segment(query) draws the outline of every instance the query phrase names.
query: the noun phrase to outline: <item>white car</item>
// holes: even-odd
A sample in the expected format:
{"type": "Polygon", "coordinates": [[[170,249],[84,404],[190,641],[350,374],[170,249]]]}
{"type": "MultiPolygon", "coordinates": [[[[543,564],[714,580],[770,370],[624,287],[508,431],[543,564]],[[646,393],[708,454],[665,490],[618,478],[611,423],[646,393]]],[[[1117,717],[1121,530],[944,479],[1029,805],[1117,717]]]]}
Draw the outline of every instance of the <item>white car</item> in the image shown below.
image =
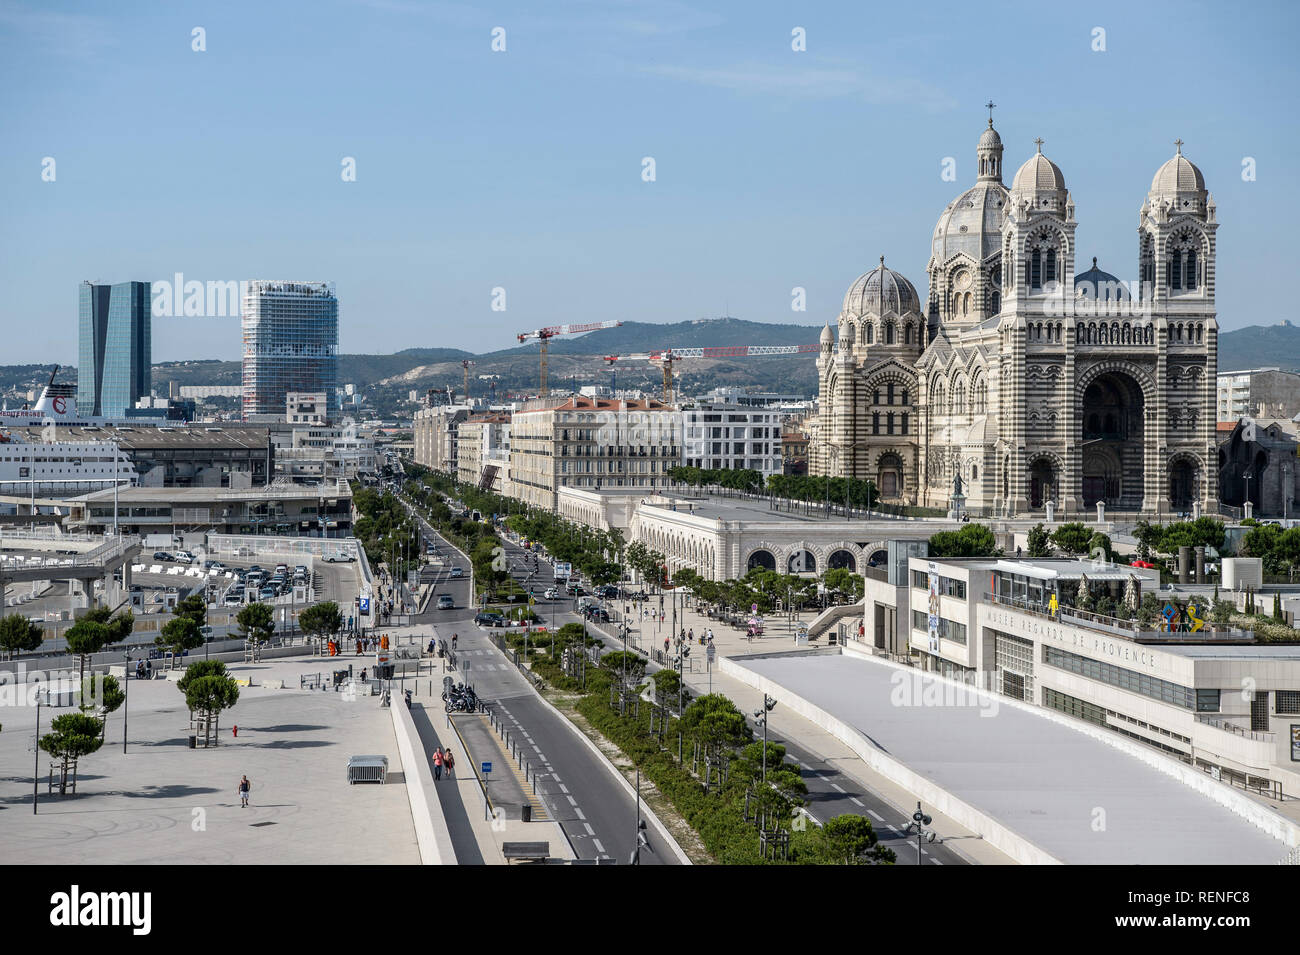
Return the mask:
{"type": "Polygon", "coordinates": [[[324,562],[352,562],[356,560],[352,554],[343,552],[335,552],[335,553],[324,555],[323,558],[324,562]]]}
{"type": "Polygon", "coordinates": [[[557,588],[552,587],[547,589],[544,593],[545,599],[552,600],[558,599],[559,595],[559,592],[557,588]]]}

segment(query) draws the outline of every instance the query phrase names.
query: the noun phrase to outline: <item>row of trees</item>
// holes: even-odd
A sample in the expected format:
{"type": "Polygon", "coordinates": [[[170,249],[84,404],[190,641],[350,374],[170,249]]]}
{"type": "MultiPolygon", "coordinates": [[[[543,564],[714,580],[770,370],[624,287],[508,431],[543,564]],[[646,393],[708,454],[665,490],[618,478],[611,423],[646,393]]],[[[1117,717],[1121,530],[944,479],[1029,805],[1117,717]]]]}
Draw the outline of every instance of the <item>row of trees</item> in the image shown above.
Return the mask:
{"type": "Polygon", "coordinates": [[[828,593],[847,602],[854,602],[862,598],[864,587],[863,578],[848,570],[840,569],[828,571],[820,579],[796,575],[781,574],[760,568],[751,569],[743,578],[720,581],[707,580],[688,567],[673,574],[673,585],[687,590],[699,600],[728,611],[748,611],[757,604],[759,614],[772,613],[778,599],[785,608],[814,605],[820,600],[819,581],[828,593]]]}
{"type": "Polygon", "coordinates": [[[762,491],[764,484],[761,472],[753,469],[705,469],[687,466],[678,466],[669,469],[668,476],[672,481],[696,487],[715,486],[754,493],[762,491]]]}
{"type": "Polygon", "coordinates": [[[1068,522],[1061,525],[1049,534],[1042,522],[1031,528],[1027,536],[1027,556],[1034,559],[1052,557],[1057,549],[1067,556],[1087,556],[1112,562],[1114,558],[1112,543],[1107,535],[1091,528],[1081,522],[1068,522]]]}
{"type": "Polygon", "coordinates": [[[875,483],[869,479],[777,474],[768,476],[767,487],[774,496],[810,502],[819,502],[827,500],[832,504],[843,504],[847,499],[850,506],[857,508],[871,508],[878,504],[879,496],[875,483]]]}

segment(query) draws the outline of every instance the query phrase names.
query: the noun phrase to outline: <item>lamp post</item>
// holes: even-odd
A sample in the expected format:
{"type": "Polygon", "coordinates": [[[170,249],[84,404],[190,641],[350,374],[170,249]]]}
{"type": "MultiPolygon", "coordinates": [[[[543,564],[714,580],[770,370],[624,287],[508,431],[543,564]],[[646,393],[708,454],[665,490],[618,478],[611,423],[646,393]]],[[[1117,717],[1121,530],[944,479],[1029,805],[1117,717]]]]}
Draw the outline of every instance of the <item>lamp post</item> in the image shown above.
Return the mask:
{"type": "Polygon", "coordinates": [[[766,786],[766,761],[768,730],[768,713],[777,705],[777,700],[764,693],[763,708],[754,712],[755,722],[761,724],[763,731],[763,745],[761,758],[762,762],[762,783],[766,786]]]}
{"type": "Polygon", "coordinates": [[[130,676],[130,665],[132,658],[129,652],[124,653],[125,667],[123,684],[124,688],[123,717],[124,732],[123,741],[123,750],[124,756],[127,752],[128,728],[129,694],[130,676]]]}
{"type": "MultiPolygon", "coordinates": [[[[903,830],[907,834],[915,833],[917,837],[917,865],[922,864],[922,841],[932,844],[936,842],[937,835],[934,831],[927,828],[932,822],[932,817],[924,813],[920,802],[918,801],[916,810],[912,816],[913,821],[903,830]]],[[[943,840],[938,840],[941,844],[943,840]]]]}

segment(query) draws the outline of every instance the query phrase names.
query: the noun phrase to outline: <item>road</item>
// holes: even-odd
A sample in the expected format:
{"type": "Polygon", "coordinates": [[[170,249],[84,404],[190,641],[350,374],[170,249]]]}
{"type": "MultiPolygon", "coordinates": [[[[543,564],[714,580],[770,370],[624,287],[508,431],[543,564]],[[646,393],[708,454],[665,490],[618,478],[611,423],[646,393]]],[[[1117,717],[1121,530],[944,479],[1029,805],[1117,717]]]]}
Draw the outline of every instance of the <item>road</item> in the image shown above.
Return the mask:
{"type": "MultiPolygon", "coordinates": [[[[799,765],[801,777],[808,788],[806,808],[814,820],[822,824],[838,814],[853,814],[870,818],[882,845],[894,849],[899,864],[917,864],[916,839],[908,837],[905,830],[911,819],[911,807],[894,806],[853,778],[841,772],[828,759],[795,741],[769,733],[769,741],[786,746],[787,757],[799,765]]],[[[504,546],[512,575],[523,587],[536,586],[539,592],[553,580],[553,566],[547,558],[504,538],[504,546]]],[[[582,619],[573,610],[574,600],[567,598],[554,601],[538,600],[534,610],[548,621],[561,624],[582,619]]],[[[949,847],[935,843],[921,846],[921,864],[966,865],[969,861],[949,847]]],[[[600,636],[610,649],[623,649],[622,640],[616,636],[616,627],[589,624],[589,631],[600,636]]],[[[686,685],[699,694],[706,692],[703,674],[686,673],[686,685]]],[[[422,520],[421,526],[445,552],[457,553],[422,520]]],[[[761,736],[761,729],[755,725],[750,714],[745,714],[757,738],[761,736]]],[[[650,661],[647,673],[656,672],[661,666],[650,661]]],[[[466,630],[460,630],[463,644],[466,630]]],[[[458,607],[464,597],[457,597],[458,607]]]]}
{"type": "MultiPolygon", "coordinates": [[[[559,822],[579,859],[615,858],[620,865],[629,862],[635,838],[636,805],[634,796],[614,778],[607,765],[579,738],[577,728],[542,702],[514,665],[473,622],[474,609],[469,603],[469,576],[458,579],[447,578],[438,591],[452,594],[457,606],[452,610],[431,610],[412,619],[416,625],[432,625],[443,640],[459,634],[457,658],[463,680],[472,684],[480,698],[492,705],[539,772],[538,793],[552,818],[559,822]]],[[[676,864],[677,857],[658,844],[658,838],[650,832],[651,852],[642,851],[641,864],[676,864]]],[[[423,521],[422,532],[445,554],[458,556],[461,566],[468,567],[465,557],[423,521]]]]}

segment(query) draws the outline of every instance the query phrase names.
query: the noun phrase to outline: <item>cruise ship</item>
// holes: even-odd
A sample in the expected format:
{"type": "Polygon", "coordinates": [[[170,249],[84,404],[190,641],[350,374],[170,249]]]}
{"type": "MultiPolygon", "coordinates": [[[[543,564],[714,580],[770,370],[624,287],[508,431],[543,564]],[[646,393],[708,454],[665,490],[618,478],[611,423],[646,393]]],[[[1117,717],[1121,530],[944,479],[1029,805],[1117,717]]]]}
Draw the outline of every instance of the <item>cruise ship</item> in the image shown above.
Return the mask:
{"type": "Polygon", "coordinates": [[[67,494],[137,484],[138,476],[132,460],[112,441],[64,441],[57,438],[60,426],[96,427],[119,422],[115,419],[76,415],[75,385],[54,383],[52,375],[34,409],[0,410],[0,495],[18,495],[67,494]],[[42,427],[42,440],[34,441],[19,429],[42,427]]]}

